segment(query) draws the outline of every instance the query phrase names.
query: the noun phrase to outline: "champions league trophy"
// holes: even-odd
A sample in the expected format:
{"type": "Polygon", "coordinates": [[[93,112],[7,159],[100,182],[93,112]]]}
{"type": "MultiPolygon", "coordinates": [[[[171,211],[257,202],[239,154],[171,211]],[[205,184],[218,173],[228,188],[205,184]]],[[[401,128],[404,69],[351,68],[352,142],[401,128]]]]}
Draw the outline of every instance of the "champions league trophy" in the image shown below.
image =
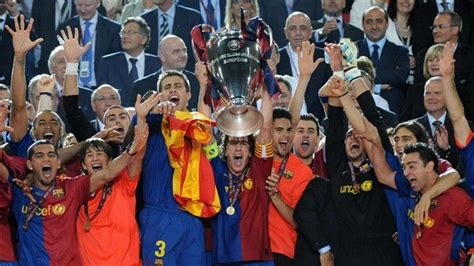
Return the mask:
{"type": "Polygon", "coordinates": [[[212,103],[217,126],[221,132],[228,136],[239,137],[247,136],[252,134],[259,130],[263,123],[263,116],[256,108],[252,106],[254,99],[256,87],[257,89],[263,80],[262,66],[267,64],[262,62],[262,44],[258,37],[252,38],[247,37],[248,32],[237,30],[224,30],[212,33],[212,28],[207,25],[201,25],[195,27],[191,33],[193,41],[193,46],[196,57],[205,62],[207,66],[208,72],[212,77],[214,87],[211,92],[213,98],[212,103]],[[206,30],[211,33],[209,40],[205,41],[202,33],[206,30]]]}

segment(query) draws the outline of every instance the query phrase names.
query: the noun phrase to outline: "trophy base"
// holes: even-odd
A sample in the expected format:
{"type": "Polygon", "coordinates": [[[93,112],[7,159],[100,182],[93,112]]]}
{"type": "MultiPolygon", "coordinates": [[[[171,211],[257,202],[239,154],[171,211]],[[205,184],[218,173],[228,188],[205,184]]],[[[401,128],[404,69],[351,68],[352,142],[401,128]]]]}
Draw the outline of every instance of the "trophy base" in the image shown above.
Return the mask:
{"type": "Polygon", "coordinates": [[[258,131],[261,127],[263,123],[263,117],[261,113],[255,108],[251,106],[247,105],[241,106],[234,106],[225,108],[218,113],[216,121],[217,126],[221,132],[228,136],[235,137],[243,137],[248,136],[258,131]]]}

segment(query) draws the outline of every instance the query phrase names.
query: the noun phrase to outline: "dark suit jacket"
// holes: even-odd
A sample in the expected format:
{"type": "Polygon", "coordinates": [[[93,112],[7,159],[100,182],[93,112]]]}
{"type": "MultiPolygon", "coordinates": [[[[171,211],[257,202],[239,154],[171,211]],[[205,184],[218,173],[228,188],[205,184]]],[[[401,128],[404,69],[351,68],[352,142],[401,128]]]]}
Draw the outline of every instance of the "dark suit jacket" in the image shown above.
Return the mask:
{"type": "MultiPolygon", "coordinates": [[[[13,63],[14,53],[12,42],[12,37],[10,33],[4,27],[4,30],[0,32],[0,83],[10,85],[11,79],[11,75],[13,63]]],[[[4,25],[8,25],[10,28],[14,29],[14,21],[8,14],[4,25]]]]}
{"type": "MultiPolygon", "coordinates": [[[[319,90],[326,82],[332,74],[332,73],[328,65],[322,62],[317,68],[312,75],[310,80],[308,86],[305,96],[305,100],[307,107],[307,112],[315,115],[319,120],[319,121],[323,121],[325,115],[323,107],[318,95],[319,90]]],[[[289,56],[287,52],[287,46],[280,49],[280,61],[277,67],[277,74],[283,75],[287,75],[292,76],[291,64],[289,56]]],[[[324,51],[318,47],[315,54],[315,58],[324,58],[324,51]]]]}
{"type": "MultiPolygon", "coordinates": [[[[191,41],[190,32],[194,26],[204,23],[200,13],[196,10],[186,7],[180,5],[176,5],[175,19],[171,33],[181,38],[184,42],[188,50],[188,61],[186,67],[186,69],[193,71],[195,62],[192,50],[192,46],[191,41]]],[[[149,26],[151,30],[151,40],[146,50],[146,52],[151,54],[158,55],[159,39],[159,29],[158,8],[141,15],[145,19],[149,26]]]]}
{"type": "MultiPolygon", "coordinates": [[[[349,38],[354,42],[355,42],[364,38],[364,32],[358,28],[350,24],[347,24],[343,22],[343,27],[344,33],[343,38],[349,38]]],[[[322,18],[316,21],[312,21],[312,26],[314,30],[317,30],[323,28],[326,21],[325,17],[322,18]]],[[[322,42],[317,42],[318,46],[323,47],[324,43],[326,40],[322,42]]],[[[328,40],[331,41],[341,41],[339,40],[328,40]]]]}
{"type": "MultiPolygon", "coordinates": [[[[445,152],[439,149],[437,151],[441,158],[448,160],[452,165],[453,167],[457,167],[459,159],[459,153],[456,146],[455,141],[454,130],[451,122],[447,114],[444,124],[448,132],[448,137],[449,145],[451,150],[449,152],[445,152]]],[[[428,119],[428,115],[425,113],[424,115],[414,120],[423,125],[427,134],[429,138],[433,141],[433,135],[431,131],[431,126],[428,119]]]]}
{"type": "MultiPolygon", "coordinates": [[[[50,53],[58,44],[56,36],[57,32],[55,22],[56,0],[34,0],[33,3],[31,13],[34,20],[34,29],[37,34],[45,40],[41,44],[41,55],[39,63],[38,68],[39,73],[48,73],[48,67],[47,63],[50,53]]],[[[71,5],[71,16],[77,15],[74,0],[68,0],[71,5]]]]}
{"type": "MultiPolygon", "coordinates": [[[[464,106],[467,119],[473,121],[474,117],[474,50],[470,47],[459,42],[453,57],[455,60],[455,77],[456,88],[459,94],[461,100],[464,106]]],[[[415,70],[415,82],[424,82],[425,80],[423,76],[423,63],[427,50],[427,48],[417,54],[416,60],[418,61],[415,70]]]]}
{"type": "MultiPolygon", "coordinates": [[[[121,25],[99,14],[97,23],[96,27],[94,55],[94,68],[96,79],[98,74],[99,68],[99,64],[102,56],[116,52],[122,50],[120,38],[119,33],[121,29],[121,25]]],[[[67,27],[65,26],[69,26],[73,29],[76,28],[80,29],[80,23],[79,16],[75,16],[65,23],[60,26],[58,31],[67,27]]],[[[82,34],[82,30],[79,30],[80,35],[82,34]]],[[[82,36],[79,37],[82,39],[82,36]]]]}
{"type": "MultiPolygon", "coordinates": [[[[112,54],[103,56],[101,60],[97,80],[97,85],[99,86],[106,83],[111,85],[119,90],[122,99],[124,99],[122,106],[128,106],[128,99],[135,101],[131,99],[132,89],[132,84],[135,80],[130,80],[129,75],[128,64],[126,59],[125,52],[119,52],[112,54]]],[[[149,54],[145,54],[145,71],[144,76],[147,76],[157,71],[161,68],[160,60],[157,56],[149,54]]]]}
{"type": "MultiPolygon", "coordinates": [[[[191,8],[199,12],[200,12],[200,0],[180,0],[179,3],[180,5],[191,8]]],[[[223,27],[224,25],[224,20],[226,11],[225,6],[226,8],[226,0],[219,0],[220,16],[221,25],[218,26],[223,27]]],[[[207,20],[203,18],[205,24],[206,21],[207,20]]],[[[203,16],[205,17],[205,13],[203,16]]]]}
{"type": "MultiPolygon", "coordinates": [[[[380,57],[378,63],[374,65],[376,72],[375,84],[388,84],[393,88],[390,90],[383,90],[379,93],[388,101],[391,110],[400,115],[402,108],[402,103],[404,99],[404,94],[406,86],[406,80],[409,74],[409,61],[408,50],[404,47],[396,45],[386,39],[384,46],[380,52],[380,57]]],[[[366,56],[370,59],[370,52],[367,41],[365,38],[356,43],[359,50],[359,56],[366,56]]]]}
{"type": "MultiPolygon", "coordinates": [[[[142,78],[134,82],[132,86],[133,87],[132,94],[129,104],[132,106],[134,105],[136,97],[139,94],[143,96],[147,91],[152,90],[157,90],[157,83],[159,76],[162,72],[162,68],[159,71],[148,76],[142,78]]],[[[197,111],[197,106],[199,94],[199,83],[197,79],[193,73],[184,69],[183,72],[188,78],[190,83],[191,94],[191,98],[188,104],[188,109],[191,110],[196,109],[197,111]]]]}
{"type": "MultiPolygon", "coordinates": [[[[411,17],[413,18],[412,29],[413,34],[411,40],[413,52],[415,55],[422,50],[429,47],[433,44],[433,37],[432,32],[430,29],[438,12],[438,9],[435,0],[429,0],[428,2],[413,9],[411,17]]],[[[474,32],[471,28],[473,16],[473,7],[469,0],[455,0],[454,7],[454,11],[458,13],[461,16],[463,23],[462,31],[460,35],[460,42],[467,43],[472,43],[474,32]]]]}
{"type": "MultiPolygon", "coordinates": [[[[260,15],[263,19],[271,28],[273,32],[273,37],[277,44],[281,47],[285,46],[287,42],[284,32],[285,23],[287,18],[289,15],[286,7],[285,0],[259,0],[260,15]]],[[[293,10],[302,12],[308,15],[312,21],[317,20],[323,16],[323,11],[321,7],[321,1],[317,0],[294,0],[293,10]]]]}

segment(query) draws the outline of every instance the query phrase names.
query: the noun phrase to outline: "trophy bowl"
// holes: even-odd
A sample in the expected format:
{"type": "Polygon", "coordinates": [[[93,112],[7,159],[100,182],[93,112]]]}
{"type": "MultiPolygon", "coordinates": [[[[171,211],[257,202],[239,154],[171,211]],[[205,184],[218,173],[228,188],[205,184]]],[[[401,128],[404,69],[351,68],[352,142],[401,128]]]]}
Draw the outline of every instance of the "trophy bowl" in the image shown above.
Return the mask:
{"type": "Polygon", "coordinates": [[[245,40],[240,31],[234,30],[224,30],[222,31],[213,33],[206,45],[208,60],[208,68],[217,86],[217,93],[220,97],[223,106],[215,112],[215,117],[217,126],[224,134],[234,137],[241,137],[250,135],[259,130],[263,123],[263,116],[253,105],[255,95],[255,91],[259,83],[258,74],[261,72],[260,55],[259,47],[257,41],[245,40]]]}

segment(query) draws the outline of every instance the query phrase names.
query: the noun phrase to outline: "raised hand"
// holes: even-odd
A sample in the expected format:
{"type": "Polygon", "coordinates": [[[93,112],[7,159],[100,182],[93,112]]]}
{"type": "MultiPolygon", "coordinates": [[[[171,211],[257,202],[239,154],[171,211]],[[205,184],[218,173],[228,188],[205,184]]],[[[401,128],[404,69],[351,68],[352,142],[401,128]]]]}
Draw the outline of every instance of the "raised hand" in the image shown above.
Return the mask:
{"type": "Polygon", "coordinates": [[[49,75],[43,74],[40,78],[37,83],[37,88],[39,93],[47,92],[51,93],[53,91],[56,81],[55,75],[49,75]]]}
{"type": "Polygon", "coordinates": [[[138,95],[135,104],[135,109],[137,117],[145,119],[148,114],[153,107],[155,107],[160,101],[161,96],[157,92],[153,92],[153,94],[145,100],[146,101],[141,102],[142,98],[141,95],[138,95]]]}
{"type": "Polygon", "coordinates": [[[112,126],[114,127],[106,128],[105,128],[94,135],[93,137],[98,138],[100,138],[107,142],[111,142],[118,143],[122,142],[121,137],[121,133],[117,131],[118,127],[116,126],[112,126]]]}
{"type": "Polygon", "coordinates": [[[78,28],[74,28],[74,33],[69,26],[67,26],[66,31],[62,30],[61,31],[62,40],[64,41],[63,46],[66,59],[67,62],[72,63],[78,63],[80,59],[81,56],[91,47],[91,43],[90,42],[83,46],[80,45],[79,40],[79,32],[78,28]]]}
{"type": "Polygon", "coordinates": [[[314,59],[315,45],[310,43],[309,41],[302,42],[302,46],[297,48],[298,56],[298,66],[300,74],[300,76],[311,76],[312,74],[318,66],[319,64],[323,62],[323,58],[318,58],[315,62],[314,59]]]}
{"type": "Polygon", "coordinates": [[[326,43],[324,49],[330,58],[330,65],[333,72],[338,71],[342,71],[343,69],[343,59],[341,51],[341,46],[337,44],[331,43],[326,43]]]}
{"type": "Polygon", "coordinates": [[[27,52],[43,41],[43,38],[39,38],[35,41],[31,41],[30,34],[32,30],[34,20],[35,19],[31,18],[26,28],[25,25],[25,20],[24,15],[20,15],[15,17],[14,22],[15,20],[15,30],[13,30],[7,25],[4,26],[12,36],[13,45],[14,51],[16,56],[26,56],[27,52]]]}
{"type": "Polygon", "coordinates": [[[442,76],[448,76],[453,75],[455,65],[455,61],[453,58],[455,47],[455,43],[447,42],[444,46],[443,50],[439,63],[440,72],[442,76]]]}
{"type": "Polygon", "coordinates": [[[155,113],[159,113],[165,115],[174,115],[174,114],[176,111],[176,106],[174,103],[167,101],[163,102],[161,102],[153,107],[152,112],[155,113]]]}
{"type": "Polygon", "coordinates": [[[144,126],[135,126],[135,132],[134,139],[129,149],[128,153],[131,155],[143,151],[143,150],[146,146],[147,141],[149,133],[148,123],[147,125],[145,122],[144,126]]]}
{"type": "Polygon", "coordinates": [[[333,75],[319,91],[319,95],[322,97],[339,97],[345,94],[347,91],[344,80],[335,75],[333,75]]]}
{"type": "Polygon", "coordinates": [[[195,65],[195,75],[198,80],[201,89],[207,88],[208,81],[208,77],[207,68],[204,62],[198,60],[195,65]]]}

